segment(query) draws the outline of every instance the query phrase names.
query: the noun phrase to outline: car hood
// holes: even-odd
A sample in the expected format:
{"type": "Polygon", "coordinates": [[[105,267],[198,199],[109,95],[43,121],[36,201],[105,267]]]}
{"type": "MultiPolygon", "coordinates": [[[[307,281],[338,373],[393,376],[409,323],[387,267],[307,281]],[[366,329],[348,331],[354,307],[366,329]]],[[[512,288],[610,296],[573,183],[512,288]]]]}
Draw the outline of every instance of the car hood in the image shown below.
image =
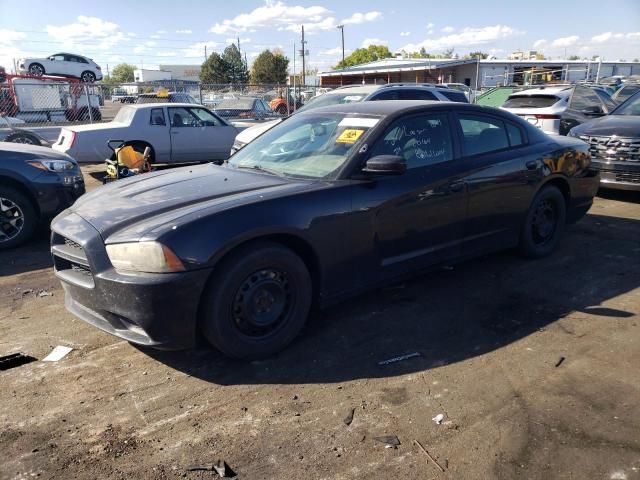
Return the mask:
{"type": "Polygon", "coordinates": [[[640,137],[640,116],[620,115],[609,115],[580,125],[572,129],[572,134],[578,135],[599,136],[611,136],[615,135],[621,137],[640,137]]]}
{"type": "Polygon", "coordinates": [[[51,148],[39,146],[9,142],[0,142],[0,155],[5,158],[22,158],[26,159],[30,158],[39,159],[66,160],[76,162],[67,155],[51,149],[51,148]]]}
{"type": "Polygon", "coordinates": [[[162,225],[178,222],[186,216],[206,209],[208,214],[267,198],[295,192],[305,187],[309,182],[297,181],[260,173],[208,164],[192,167],[185,167],[141,175],[128,179],[119,180],[97,189],[81,197],[70,209],[97,229],[108,244],[141,239],[149,230],[160,231],[162,225]]]}

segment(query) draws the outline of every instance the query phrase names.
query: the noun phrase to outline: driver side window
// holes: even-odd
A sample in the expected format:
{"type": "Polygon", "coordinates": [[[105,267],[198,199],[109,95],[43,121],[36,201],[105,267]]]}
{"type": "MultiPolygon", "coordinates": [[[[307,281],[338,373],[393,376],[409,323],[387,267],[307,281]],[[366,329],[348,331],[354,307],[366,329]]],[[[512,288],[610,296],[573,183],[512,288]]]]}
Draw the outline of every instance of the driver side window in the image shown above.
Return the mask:
{"type": "Polygon", "coordinates": [[[169,107],[168,111],[171,127],[177,128],[184,127],[199,127],[199,122],[186,108],[182,107],[169,107]]]}
{"type": "Polygon", "coordinates": [[[370,156],[385,155],[396,155],[404,158],[408,169],[423,167],[453,160],[453,146],[447,113],[434,113],[417,115],[398,120],[391,125],[384,134],[373,146],[370,151],[370,156]]]}

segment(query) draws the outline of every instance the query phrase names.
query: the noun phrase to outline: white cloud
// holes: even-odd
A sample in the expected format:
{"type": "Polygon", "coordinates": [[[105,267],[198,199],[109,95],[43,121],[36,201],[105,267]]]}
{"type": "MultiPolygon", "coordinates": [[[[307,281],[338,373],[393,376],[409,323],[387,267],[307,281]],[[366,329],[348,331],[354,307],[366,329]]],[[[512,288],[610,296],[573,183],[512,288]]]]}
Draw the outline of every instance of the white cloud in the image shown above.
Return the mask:
{"type": "Polygon", "coordinates": [[[552,47],[568,47],[576,44],[578,41],[580,37],[576,35],[571,36],[558,38],[554,40],[551,44],[552,47]]]}
{"type": "Polygon", "coordinates": [[[191,34],[193,33],[192,30],[188,29],[180,29],[175,31],[176,34],[191,34]]]}
{"type": "MultiPolygon", "coordinates": [[[[342,48],[341,46],[337,46],[337,47],[330,49],[322,51],[320,51],[319,55],[326,56],[341,56],[342,52],[342,48]]],[[[345,54],[347,54],[351,52],[351,50],[347,49],[345,49],[345,54]]]]}
{"type": "Polygon", "coordinates": [[[388,45],[388,41],[382,39],[376,38],[368,38],[364,39],[361,45],[362,48],[366,48],[371,45],[388,45]]]}
{"type": "Polygon", "coordinates": [[[156,34],[162,35],[167,33],[167,31],[163,30],[158,30],[157,29],[156,34]]]}
{"type": "Polygon", "coordinates": [[[450,26],[446,26],[441,29],[441,32],[446,33],[451,33],[455,31],[455,28],[450,26]]]}
{"type": "MultiPolygon", "coordinates": [[[[228,44],[237,43],[238,38],[228,38],[224,41],[228,44]]],[[[250,43],[251,42],[251,38],[240,38],[241,46],[244,44],[250,43]]]]}
{"type": "Polygon", "coordinates": [[[631,32],[626,34],[626,37],[630,39],[639,39],[640,37],[640,32],[631,32]]]}
{"type": "Polygon", "coordinates": [[[150,38],[155,39],[157,39],[161,38],[160,35],[156,34],[152,34],[154,35],[150,35],[150,38]]]}
{"type": "Polygon", "coordinates": [[[382,18],[382,13],[378,11],[370,11],[372,12],[362,13],[357,12],[342,21],[342,24],[360,24],[364,23],[378,20],[382,18]]]}
{"type": "Polygon", "coordinates": [[[147,41],[143,43],[138,45],[133,49],[134,53],[138,54],[145,53],[151,51],[153,46],[157,45],[155,41],[147,41]]]}
{"type": "MultiPolygon", "coordinates": [[[[611,40],[618,40],[624,38],[625,34],[621,33],[606,32],[592,37],[591,41],[595,43],[603,43],[607,42],[611,40]]],[[[626,36],[629,37],[633,36],[633,34],[627,34],[626,36]]]]}
{"type": "Polygon", "coordinates": [[[411,34],[411,32],[409,31],[403,31],[405,32],[401,32],[400,35],[402,37],[410,36],[411,34]]]}
{"type": "Polygon", "coordinates": [[[435,24],[430,22],[430,23],[427,24],[426,28],[429,30],[433,29],[435,26],[435,24]]]}
{"type": "Polygon", "coordinates": [[[428,30],[427,33],[428,35],[432,35],[434,34],[434,30],[432,29],[428,30]]]}
{"type": "Polygon", "coordinates": [[[168,52],[158,52],[157,56],[158,55],[160,57],[176,57],[178,53],[171,51],[168,52]]]}
{"type": "Polygon", "coordinates": [[[0,29],[0,45],[9,45],[14,43],[17,41],[23,40],[26,36],[24,33],[12,30],[4,29],[0,29]]]}
{"type": "Polygon", "coordinates": [[[478,28],[472,28],[468,27],[463,29],[457,33],[436,38],[429,38],[419,43],[408,44],[401,48],[408,52],[418,51],[423,47],[428,51],[435,51],[449,48],[464,47],[468,47],[485,44],[522,34],[523,32],[511,27],[503,25],[495,25],[478,28]]]}
{"type": "Polygon", "coordinates": [[[121,31],[119,25],[115,23],[106,21],[96,17],[81,16],[76,17],[77,22],[60,26],[46,25],[45,30],[51,38],[63,43],[65,48],[72,48],[75,46],[81,46],[89,41],[92,44],[97,42],[97,49],[106,50],[127,39],[127,35],[121,31]]]}
{"type": "MultiPolygon", "coordinates": [[[[245,32],[251,29],[263,27],[285,27],[288,31],[293,26],[297,26],[305,24],[305,31],[308,25],[312,25],[321,23],[326,27],[326,22],[330,11],[324,7],[320,6],[312,6],[308,7],[298,6],[290,6],[281,1],[267,0],[263,6],[259,7],[248,13],[242,13],[231,19],[226,19],[212,26],[209,31],[216,34],[225,34],[241,32],[245,32]]],[[[332,19],[331,29],[335,26],[335,19],[332,19]]],[[[313,29],[319,27],[310,27],[313,29]]]]}
{"type": "Polygon", "coordinates": [[[542,47],[546,45],[547,41],[546,39],[540,39],[536,41],[535,41],[533,45],[534,48],[538,48],[542,47]]]}
{"type": "MultiPolygon", "coordinates": [[[[323,20],[313,23],[304,23],[305,33],[312,34],[318,33],[320,31],[330,30],[335,28],[337,25],[335,17],[328,17],[323,20]]],[[[300,33],[301,31],[301,24],[289,24],[284,30],[300,33]]]]}
{"type": "Polygon", "coordinates": [[[196,57],[204,58],[205,46],[207,51],[207,56],[214,52],[217,47],[221,46],[221,44],[211,41],[206,42],[198,42],[191,45],[185,49],[182,55],[186,58],[198,58],[196,57]]]}

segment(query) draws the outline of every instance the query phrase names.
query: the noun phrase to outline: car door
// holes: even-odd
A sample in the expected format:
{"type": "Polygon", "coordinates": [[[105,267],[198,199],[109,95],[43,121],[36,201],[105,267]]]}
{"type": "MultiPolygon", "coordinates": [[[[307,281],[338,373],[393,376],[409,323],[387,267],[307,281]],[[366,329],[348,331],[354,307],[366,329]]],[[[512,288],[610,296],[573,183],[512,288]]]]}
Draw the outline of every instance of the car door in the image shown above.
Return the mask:
{"type": "Polygon", "coordinates": [[[55,54],[48,58],[48,63],[45,67],[46,74],[55,75],[67,75],[65,67],[65,55],[61,54],[55,54]]]}
{"type": "Polygon", "coordinates": [[[169,128],[165,114],[165,109],[161,107],[156,108],[151,108],[147,110],[149,116],[148,127],[150,130],[149,139],[153,144],[156,163],[166,163],[171,161],[171,140],[170,135],[167,135],[169,128]]]}
{"type": "Polygon", "coordinates": [[[232,126],[228,125],[203,107],[168,107],[171,128],[170,132],[171,138],[171,162],[177,162],[223,160],[228,158],[237,130],[232,126]]]}
{"type": "Polygon", "coordinates": [[[560,135],[567,135],[571,128],[587,121],[606,115],[608,111],[604,104],[595,92],[591,88],[581,85],[576,85],[570,97],[567,109],[561,114],[559,131],[560,135]]]}
{"type": "Polygon", "coordinates": [[[465,255],[494,250],[513,244],[518,238],[520,226],[529,205],[535,189],[541,179],[543,162],[537,146],[528,145],[525,129],[515,122],[511,122],[501,117],[482,113],[467,113],[459,111],[456,114],[456,128],[462,150],[464,173],[460,180],[464,181],[468,192],[468,208],[464,231],[464,241],[462,250],[465,255]]]}
{"type": "Polygon", "coordinates": [[[64,70],[66,75],[74,77],[79,77],[81,73],[80,71],[81,65],[77,56],[71,55],[65,55],[65,60],[61,64],[61,66],[64,70]]]}
{"type": "Polygon", "coordinates": [[[369,150],[369,158],[379,155],[399,155],[405,158],[407,170],[404,174],[396,176],[381,176],[357,186],[353,196],[354,211],[369,213],[377,259],[376,271],[365,272],[365,275],[377,275],[381,272],[382,277],[391,277],[444,260],[458,256],[460,252],[460,240],[466,213],[466,192],[460,178],[460,163],[450,126],[451,118],[446,111],[431,111],[404,117],[393,122],[369,150]]]}

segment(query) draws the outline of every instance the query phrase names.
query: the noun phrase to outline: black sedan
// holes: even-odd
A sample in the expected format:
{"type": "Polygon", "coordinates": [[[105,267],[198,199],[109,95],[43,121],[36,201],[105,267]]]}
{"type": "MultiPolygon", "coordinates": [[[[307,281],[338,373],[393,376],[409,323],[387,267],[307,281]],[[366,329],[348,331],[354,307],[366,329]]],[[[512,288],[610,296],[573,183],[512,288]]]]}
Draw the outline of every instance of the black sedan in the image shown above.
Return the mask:
{"type": "Polygon", "coordinates": [[[63,282],[68,310],[97,327],[135,343],[165,348],[191,347],[201,334],[226,355],[241,358],[265,357],[282,349],[301,331],[312,304],[325,305],[431,267],[517,245],[528,258],[551,254],[567,222],[578,220],[588,211],[598,187],[598,174],[591,170],[587,145],[576,139],[548,136],[509,112],[460,103],[413,101],[385,101],[325,107],[298,114],[272,128],[239,151],[223,166],[205,165],[143,175],[109,185],[88,194],[52,222],[52,249],[57,277],[63,282]]]}
{"type": "Polygon", "coordinates": [[[601,171],[601,187],[622,190],[640,190],[640,91],[616,108],[610,115],[575,127],[570,131],[569,136],[578,137],[588,143],[593,161],[593,167],[601,171]]]}
{"type": "Polygon", "coordinates": [[[227,119],[229,118],[250,119],[260,120],[272,118],[281,118],[278,114],[274,113],[263,100],[252,97],[241,97],[239,98],[224,99],[215,105],[214,112],[220,116],[227,119]]]}
{"type": "Polygon", "coordinates": [[[82,174],[77,163],[69,156],[44,147],[4,142],[0,142],[0,249],[14,247],[28,240],[39,225],[50,220],[53,216],[70,206],[85,190],[82,174]]]}

